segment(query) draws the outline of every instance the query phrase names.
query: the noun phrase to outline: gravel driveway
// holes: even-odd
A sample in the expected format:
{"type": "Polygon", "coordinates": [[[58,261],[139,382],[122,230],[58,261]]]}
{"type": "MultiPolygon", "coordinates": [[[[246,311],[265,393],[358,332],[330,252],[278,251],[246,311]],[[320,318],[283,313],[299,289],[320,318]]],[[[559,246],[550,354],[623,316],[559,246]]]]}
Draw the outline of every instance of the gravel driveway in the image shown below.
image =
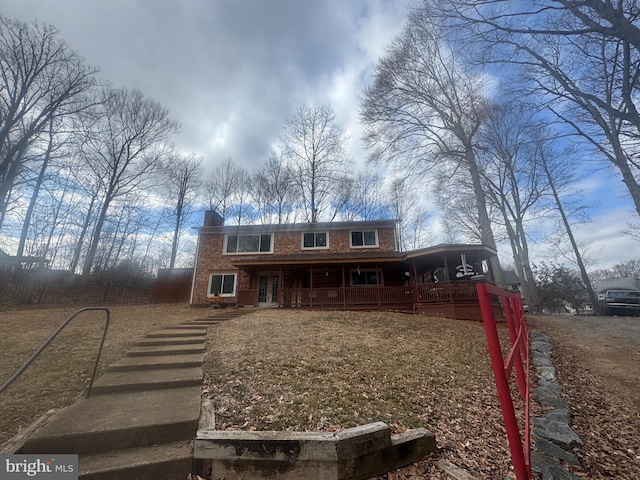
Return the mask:
{"type": "Polygon", "coordinates": [[[573,316],[569,315],[545,316],[531,316],[527,318],[531,326],[546,331],[553,339],[567,347],[573,348],[582,358],[592,372],[596,374],[610,388],[626,396],[630,396],[640,409],[640,317],[573,316]]]}
{"type": "Polygon", "coordinates": [[[619,317],[607,316],[588,316],[558,315],[556,316],[528,316],[530,323],[542,325],[569,340],[586,345],[602,345],[614,343],[640,349],[640,317],[623,316],[619,317]]]}
{"type": "Polygon", "coordinates": [[[640,478],[640,387],[640,317],[602,317],[561,315],[557,316],[533,316],[528,316],[529,324],[534,328],[546,331],[556,344],[552,358],[558,373],[558,380],[563,390],[563,396],[570,404],[573,415],[573,428],[585,444],[575,451],[584,468],[574,471],[580,478],[599,479],[617,478],[634,480],[640,478]]]}

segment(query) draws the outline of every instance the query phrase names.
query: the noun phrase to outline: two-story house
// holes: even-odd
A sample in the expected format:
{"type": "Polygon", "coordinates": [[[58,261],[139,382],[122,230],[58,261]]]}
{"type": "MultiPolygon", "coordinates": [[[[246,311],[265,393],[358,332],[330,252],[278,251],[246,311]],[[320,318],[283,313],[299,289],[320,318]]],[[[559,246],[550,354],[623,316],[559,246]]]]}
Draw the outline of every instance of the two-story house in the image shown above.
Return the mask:
{"type": "Polygon", "coordinates": [[[198,243],[191,298],[191,304],[226,303],[241,306],[294,307],[336,309],[389,309],[466,319],[481,319],[474,282],[491,278],[487,259],[497,253],[484,245],[441,245],[403,253],[398,249],[397,224],[395,220],[224,226],[221,218],[215,211],[206,211],[204,225],[198,231],[198,243]]]}

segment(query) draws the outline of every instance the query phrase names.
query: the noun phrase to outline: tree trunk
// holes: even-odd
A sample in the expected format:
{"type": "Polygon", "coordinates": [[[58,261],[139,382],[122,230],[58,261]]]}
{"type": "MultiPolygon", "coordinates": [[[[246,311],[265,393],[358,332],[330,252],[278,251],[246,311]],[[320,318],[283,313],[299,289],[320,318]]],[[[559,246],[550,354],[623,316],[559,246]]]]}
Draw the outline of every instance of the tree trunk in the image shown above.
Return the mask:
{"type": "Polygon", "coordinates": [[[140,270],[143,274],[147,261],[151,245],[155,237],[164,217],[164,209],[163,213],[159,216],[155,226],[152,233],[148,239],[144,255],[141,261],[140,266],[140,270]]]}
{"type": "Polygon", "coordinates": [[[601,313],[599,303],[595,292],[589,278],[580,252],[577,243],[573,234],[572,229],[565,212],[554,182],[552,177],[548,169],[548,165],[544,157],[542,163],[557,207],[559,211],[566,231],[574,253],[581,277],[585,285],[589,299],[596,313],[601,313]]]}
{"type": "Polygon", "coordinates": [[[640,186],[637,181],[627,162],[618,162],[617,165],[620,172],[622,176],[622,180],[629,192],[635,207],[637,213],[640,215],[640,186]]]}
{"type": "Polygon", "coordinates": [[[31,197],[25,216],[22,228],[16,255],[16,267],[19,268],[19,264],[24,253],[25,244],[31,222],[31,218],[36,205],[40,190],[50,159],[53,146],[53,122],[51,119],[49,127],[49,136],[47,148],[43,160],[31,197]]]}
{"type": "Polygon", "coordinates": [[[526,282],[528,293],[527,301],[531,312],[533,313],[537,313],[541,311],[541,307],[537,287],[531,267],[528,246],[526,239],[526,235],[522,226],[523,225],[518,225],[521,247],[521,257],[523,272],[525,276],[522,280],[526,282]]]}
{"type": "Polygon", "coordinates": [[[83,266],[82,277],[84,278],[88,278],[91,272],[98,245],[100,240],[102,231],[111,199],[108,194],[105,199],[99,214],[91,243],[87,252],[83,266]]]}
{"type": "MultiPolygon", "coordinates": [[[[45,246],[41,255],[45,257],[49,254],[48,253],[51,248],[51,244],[58,225],[58,220],[61,216],[61,212],[63,203],[69,187],[69,180],[68,177],[64,184],[64,188],[57,203],[54,215],[51,222],[51,226],[45,246]]],[[[58,252],[58,247],[60,243],[60,239],[63,235],[59,235],[56,244],[53,249],[54,253],[50,260],[52,264],[53,263],[58,252]]],[[[64,218],[68,213],[68,206],[63,217],[64,218]]]]}
{"type": "MultiPolygon", "coordinates": [[[[482,187],[478,168],[473,151],[471,146],[467,146],[465,154],[465,158],[470,174],[476,199],[481,238],[484,245],[496,250],[496,246],[494,236],[491,227],[491,223],[487,211],[484,189],[482,187]]],[[[502,270],[498,257],[496,255],[489,258],[489,260],[496,284],[500,286],[504,285],[502,270]]]]}
{"type": "Polygon", "coordinates": [[[80,236],[76,245],[74,252],[73,258],[69,268],[69,272],[75,273],[79,260],[82,250],[83,243],[90,224],[94,206],[97,198],[96,196],[92,196],[91,202],[81,230],[80,236]]]}
{"type": "MultiPolygon", "coordinates": [[[[16,160],[12,160],[7,171],[0,180],[0,212],[5,212],[8,206],[8,202],[9,196],[15,184],[15,180],[19,172],[23,162],[16,160]]],[[[17,156],[15,157],[21,158],[24,154],[26,150],[26,145],[13,154],[17,156]]],[[[4,221],[4,214],[0,219],[4,221]]],[[[0,228],[2,227],[2,223],[0,223],[0,228]]]]}
{"type": "Polygon", "coordinates": [[[184,198],[180,197],[178,201],[177,210],[176,221],[173,238],[171,254],[169,269],[173,269],[175,265],[175,260],[176,260],[181,222],[183,203],[184,198]]]}

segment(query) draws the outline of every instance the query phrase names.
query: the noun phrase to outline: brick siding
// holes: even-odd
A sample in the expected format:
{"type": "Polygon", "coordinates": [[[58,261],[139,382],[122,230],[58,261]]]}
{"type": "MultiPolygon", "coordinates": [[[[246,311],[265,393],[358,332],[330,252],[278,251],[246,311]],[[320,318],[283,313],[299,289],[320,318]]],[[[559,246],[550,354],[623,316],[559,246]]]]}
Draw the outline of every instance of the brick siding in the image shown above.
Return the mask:
{"type": "MultiPolygon", "coordinates": [[[[352,252],[396,252],[395,231],[393,227],[382,227],[370,228],[357,224],[351,229],[347,228],[328,231],[329,249],[302,249],[302,234],[306,231],[322,232],[312,227],[307,230],[299,226],[293,231],[270,231],[271,226],[265,226],[265,230],[259,233],[273,233],[273,254],[229,255],[222,254],[225,234],[219,226],[216,231],[200,231],[199,236],[199,244],[194,281],[193,304],[206,303],[209,278],[212,273],[223,272],[238,272],[231,262],[258,258],[266,260],[271,255],[285,255],[290,254],[314,256],[319,254],[336,253],[343,253],[347,255],[352,252]],[[350,248],[350,231],[373,230],[378,230],[378,247],[372,248],[366,247],[350,248]]],[[[236,291],[251,288],[251,280],[246,272],[240,271],[236,280],[236,291]]]]}

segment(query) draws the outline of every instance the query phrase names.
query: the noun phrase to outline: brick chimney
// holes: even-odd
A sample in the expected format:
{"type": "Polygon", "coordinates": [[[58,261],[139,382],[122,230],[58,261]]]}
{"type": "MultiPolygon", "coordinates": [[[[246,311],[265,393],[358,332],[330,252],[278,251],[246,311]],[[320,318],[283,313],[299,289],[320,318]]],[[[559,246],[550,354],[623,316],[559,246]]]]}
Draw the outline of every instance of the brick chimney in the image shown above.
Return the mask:
{"type": "Polygon", "coordinates": [[[215,210],[206,210],[204,216],[204,222],[203,226],[207,227],[210,226],[223,226],[224,220],[215,210]]]}

